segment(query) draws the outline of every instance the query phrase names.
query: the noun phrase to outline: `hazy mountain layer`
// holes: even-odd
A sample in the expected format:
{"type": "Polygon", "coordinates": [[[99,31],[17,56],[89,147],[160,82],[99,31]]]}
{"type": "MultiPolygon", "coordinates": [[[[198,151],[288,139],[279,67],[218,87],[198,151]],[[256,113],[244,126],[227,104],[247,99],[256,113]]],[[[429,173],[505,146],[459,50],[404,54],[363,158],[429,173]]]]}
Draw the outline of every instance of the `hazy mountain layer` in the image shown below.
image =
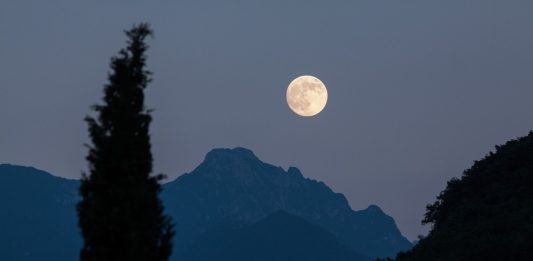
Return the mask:
{"type": "Polygon", "coordinates": [[[216,260],[223,261],[292,261],[296,260],[315,261],[370,261],[371,259],[357,254],[348,247],[339,243],[333,235],[322,228],[303,219],[282,211],[278,211],[249,226],[242,228],[238,228],[229,224],[220,225],[206,233],[189,248],[183,256],[178,259],[183,260],[208,261],[216,260]]]}
{"type": "Polygon", "coordinates": [[[0,170],[0,260],[34,261],[41,260],[77,260],[79,251],[81,247],[81,238],[77,224],[75,205],[78,199],[77,195],[78,181],[65,179],[53,176],[46,172],[32,168],[2,164],[0,170]]]}
{"type": "Polygon", "coordinates": [[[231,221],[245,226],[254,223],[272,213],[282,210],[305,219],[310,222],[321,226],[336,236],[340,242],[350,247],[356,252],[371,257],[393,256],[399,251],[409,249],[412,245],[399,231],[393,219],[381,211],[376,205],[360,211],[353,211],[342,194],[334,192],[323,183],[303,177],[299,170],[292,167],[285,171],[281,168],[262,162],[249,150],[242,148],[233,149],[215,149],[207,154],[204,161],[192,172],[181,176],[174,181],[167,184],[162,195],[165,202],[172,202],[172,204],[166,204],[168,213],[175,219],[177,234],[175,240],[176,251],[181,252],[203,233],[223,222],[231,221]]]}
{"type": "MultiPolygon", "coordinates": [[[[290,167],[287,171],[261,161],[249,150],[241,148],[231,149],[215,149],[208,153],[204,161],[192,172],[181,176],[174,181],[165,184],[161,195],[166,209],[176,224],[175,253],[171,259],[175,260],[179,255],[193,253],[187,248],[202,241],[196,241],[230,223],[235,228],[253,228],[268,216],[281,210],[301,218],[313,226],[320,227],[334,238],[326,239],[334,249],[343,245],[350,248],[350,253],[358,253],[365,256],[394,256],[398,251],[408,249],[412,246],[401,234],[392,219],[375,206],[359,211],[352,211],[343,195],[332,191],[324,183],[304,178],[298,169],[290,167]]],[[[4,164],[0,168],[0,260],[77,260],[81,244],[75,208],[78,197],[77,191],[79,181],[60,178],[30,167],[23,167],[4,164]]],[[[291,237],[296,238],[297,234],[292,231],[291,237]]]]}

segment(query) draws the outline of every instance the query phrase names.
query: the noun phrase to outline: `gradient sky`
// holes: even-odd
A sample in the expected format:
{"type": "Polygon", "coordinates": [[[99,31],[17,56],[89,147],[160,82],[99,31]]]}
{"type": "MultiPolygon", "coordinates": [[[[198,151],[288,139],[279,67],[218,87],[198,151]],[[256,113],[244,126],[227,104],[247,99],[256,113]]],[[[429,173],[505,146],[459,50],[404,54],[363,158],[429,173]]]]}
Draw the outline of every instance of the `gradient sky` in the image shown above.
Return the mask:
{"type": "Polygon", "coordinates": [[[0,162],[34,166],[59,176],[78,178],[86,168],[84,143],[88,142],[86,126],[82,119],[89,113],[89,106],[100,101],[110,58],[126,43],[122,31],[141,21],[152,23],[156,36],[150,42],[148,66],[154,73],[154,80],[147,91],[147,106],[155,108],[152,135],[155,170],[173,178],[194,168],[212,147],[249,147],[264,161],[284,167],[296,166],[308,177],[324,181],[337,192],[344,193],[355,210],[375,204],[394,217],[402,232],[412,240],[429,229],[419,225],[426,207],[445,186],[447,179],[458,176],[475,161],[506,140],[527,134],[533,127],[533,1],[502,0],[399,1],[395,0],[333,1],[288,0],[248,1],[193,0],[189,1],[121,1],[105,4],[93,3],[99,1],[7,1],[0,2],[0,162]],[[285,89],[292,79],[303,74],[316,75],[327,85],[329,97],[326,109],[315,118],[302,118],[291,112],[285,101],[285,89]]]}

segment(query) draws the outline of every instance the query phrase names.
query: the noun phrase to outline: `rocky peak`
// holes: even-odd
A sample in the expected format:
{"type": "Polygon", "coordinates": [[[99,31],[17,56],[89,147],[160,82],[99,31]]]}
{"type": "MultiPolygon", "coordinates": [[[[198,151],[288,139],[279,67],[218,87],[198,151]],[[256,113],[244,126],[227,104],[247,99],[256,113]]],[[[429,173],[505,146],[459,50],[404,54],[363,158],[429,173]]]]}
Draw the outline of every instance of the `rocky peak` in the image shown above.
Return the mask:
{"type": "Polygon", "coordinates": [[[263,162],[250,150],[242,147],[237,147],[233,149],[221,148],[214,149],[207,153],[204,160],[190,175],[195,176],[200,176],[207,182],[220,182],[226,184],[238,184],[241,186],[262,186],[279,179],[286,180],[294,176],[287,175],[283,169],[263,162]]]}
{"type": "Polygon", "coordinates": [[[217,148],[213,149],[206,154],[204,161],[205,163],[222,162],[226,163],[230,160],[248,160],[259,161],[255,154],[250,150],[245,148],[237,147],[232,149],[224,148],[217,148]]]}
{"type": "Polygon", "coordinates": [[[325,183],[304,177],[298,168],[290,167],[286,171],[280,167],[266,163],[257,158],[252,151],[244,148],[235,148],[231,149],[214,149],[207,153],[204,161],[190,173],[182,176],[166,185],[162,195],[164,201],[174,202],[166,207],[177,222],[177,229],[182,231],[175,236],[176,252],[183,250],[196,239],[211,228],[223,222],[229,222],[241,225],[248,225],[256,222],[277,211],[282,210],[323,227],[337,237],[343,243],[353,248],[357,252],[372,256],[393,256],[399,251],[410,247],[410,243],[404,238],[396,227],[393,220],[374,204],[362,211],[353,211],[344,196],[331,190],[325,183]]]}
{"type": "Polygon", "coordinates": [[[298,168],[294,167],[289,167],[287,171],[288,174],[294,176],[301,178],[303,178],[303,176],[301,172],[298,168]]]}
{"type": "Polygon", "coordinates": [[[384,214],[384,213],[380,207],[376,205],[372,205],[374,204],[370,205],[365,209],[363,211],[374,214],[384,214]]]}

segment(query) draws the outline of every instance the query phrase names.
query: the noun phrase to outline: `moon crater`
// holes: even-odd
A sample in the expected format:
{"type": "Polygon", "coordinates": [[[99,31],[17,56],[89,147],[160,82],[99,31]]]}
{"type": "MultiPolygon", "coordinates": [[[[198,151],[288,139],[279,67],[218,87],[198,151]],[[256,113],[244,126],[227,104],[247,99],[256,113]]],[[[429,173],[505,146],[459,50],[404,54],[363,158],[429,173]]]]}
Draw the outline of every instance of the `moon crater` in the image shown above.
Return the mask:
{"type": "Polygon", "coordinates": [[[293,112],[301,116],[308,117],[316,115],[322,111],[327,103],[328,95],[326,87],[323,82],[314,76],[306,75],[295,78],[288,86],[286,96],[288,105],[293,112]]]}

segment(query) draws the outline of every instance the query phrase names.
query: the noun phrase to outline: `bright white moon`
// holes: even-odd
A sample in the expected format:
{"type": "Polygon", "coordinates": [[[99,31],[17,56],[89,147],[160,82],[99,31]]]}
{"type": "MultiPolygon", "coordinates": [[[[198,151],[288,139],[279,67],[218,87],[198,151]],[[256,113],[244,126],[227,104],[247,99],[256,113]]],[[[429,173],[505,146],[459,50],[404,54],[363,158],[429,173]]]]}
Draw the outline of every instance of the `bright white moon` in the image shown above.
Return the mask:
{"type": "Polygon", "coordinates": [[[301,116],[309,117],[320,113],[324,108],[327,102],[328,96],[326,87],[321,80],[313,76],[305,75],[296,78],[288,85],[286,96],[288,105],[292,111],[301,116]]]}

